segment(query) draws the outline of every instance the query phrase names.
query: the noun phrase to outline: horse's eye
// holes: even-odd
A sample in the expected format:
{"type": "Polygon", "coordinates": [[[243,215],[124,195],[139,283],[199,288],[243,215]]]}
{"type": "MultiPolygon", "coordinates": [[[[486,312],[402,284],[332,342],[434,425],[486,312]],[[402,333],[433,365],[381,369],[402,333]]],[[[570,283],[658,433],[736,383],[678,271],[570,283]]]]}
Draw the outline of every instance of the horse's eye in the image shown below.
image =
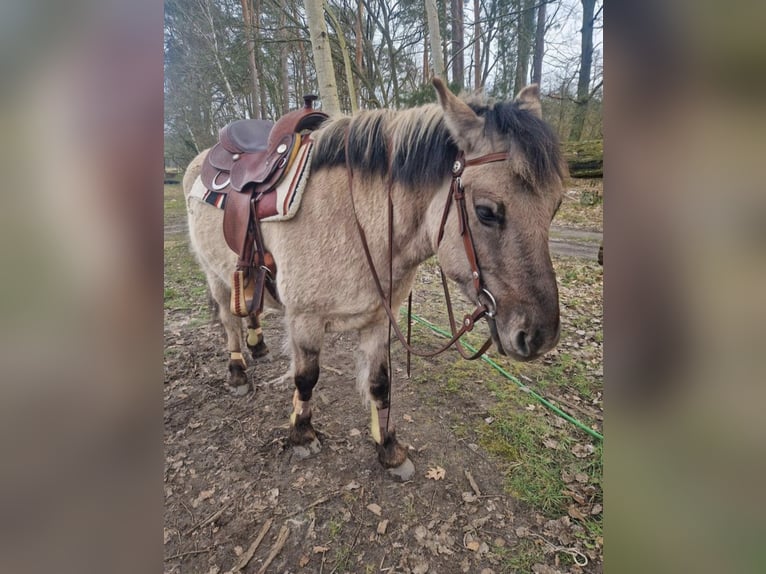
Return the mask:
{"type": "Polygon", "coordinates": [[[498,224],[502,222],[502,216],[494,212],[492,208],[484,205],[475,205],[475,211],[478,218],[481,223],[487,225],[494,225],[498,224]]]}

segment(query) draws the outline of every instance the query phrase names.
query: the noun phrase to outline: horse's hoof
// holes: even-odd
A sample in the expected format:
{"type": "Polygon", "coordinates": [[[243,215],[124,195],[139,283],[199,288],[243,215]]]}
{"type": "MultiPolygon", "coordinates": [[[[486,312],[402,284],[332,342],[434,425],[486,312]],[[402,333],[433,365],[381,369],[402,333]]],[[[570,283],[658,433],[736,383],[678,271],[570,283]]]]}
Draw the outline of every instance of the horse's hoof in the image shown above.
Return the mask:
{"type": "Polygon", "coordinates": [[[414,464],[413,464],[408,457],[402,464],[397,467],[387,469],[390,474],[395,477],[402,481],[408,481],[414,476],[415,470],[414,464]]]}
{"type": "Polygon", "coordinates": [[[321,444],[318,438],[314,438],[314,440],[307,444],[303,445],[293,445],[293,451],[294,455],[300,460],[302,460],[318,453],[321,451],[321,444]]]}
{"type": "Polygon", "coordinates": [[[231,388],[231,393],[235,396],[239,396],[239,397],[247,395],[250,391],[250,385],[248,382],[247,384],[239,385],[231,388]]]}
{"type": "Polygon", "coordinates": [[[248,345],[251,355],[255,360],[261,360],[266,357],[269,356],[270,352],[268,346],[261,340],[257,345],[253,346],[248,345]]]}

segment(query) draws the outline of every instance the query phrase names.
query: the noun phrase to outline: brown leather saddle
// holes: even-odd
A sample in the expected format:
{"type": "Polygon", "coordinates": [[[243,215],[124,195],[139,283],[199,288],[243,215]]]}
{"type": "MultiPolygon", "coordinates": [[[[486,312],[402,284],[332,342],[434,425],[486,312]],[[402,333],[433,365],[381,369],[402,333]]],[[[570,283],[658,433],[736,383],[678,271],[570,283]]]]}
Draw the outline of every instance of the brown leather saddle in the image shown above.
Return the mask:
{"type": "Polygon", "coordinates": [[[265,250],[261,236],[259,220],[273,212],[276,201],[275,189],[288,169],[304,137],[328,118],[328,114],[312,108],[317,95],[305,95],[303,108],[287,113],[275,123],[265,120],[250,119],[234,121],[219,131],[219,141],[207,154],[201,170],[201,180],[207,189],[218,194],[226,194],[223,227],[224,237],[229,247],[240,256],[232,283],[231,312],[239,316],[258,314],[262,308],[264,284],[278,300],[275,284],[276,267],[270,253],[265,250]]]}

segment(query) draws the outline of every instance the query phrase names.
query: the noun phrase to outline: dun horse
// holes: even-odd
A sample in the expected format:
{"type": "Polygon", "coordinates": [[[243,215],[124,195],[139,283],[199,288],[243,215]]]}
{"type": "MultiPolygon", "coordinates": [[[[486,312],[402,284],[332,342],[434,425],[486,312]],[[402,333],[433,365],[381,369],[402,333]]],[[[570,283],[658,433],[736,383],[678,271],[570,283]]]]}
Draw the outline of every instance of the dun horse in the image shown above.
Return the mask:
{"type": "MultiPolygon", "coordinates": [[[[291,355],[291,375],[295,385],[289,440],[300,453],[316,452],[321,448],[311,421],[311,393],[319,378],[319,358],[324,332],[358,331],[360,339],[357,367],[357,386],[371,404],[372,428],[381,465],[404,480],[412,476],[414,468],[388,421],[389,374],[387,364],[388,318],[372,276],[356,225],[355,214],[364,231],[384,292],[389,294],[388,199],[390,192],[393,204],[392,309],[398,309],[410,290],[419,264],[435,255],[446,276],[458,284],[469,299],[485,308],[494,344],[499,353],[524,361],[538,357],[556,345],[560,331],[558,293],[548,247],[548,229],[563,196],[565,169],[555,132],[542,120],[538,86],[525,87],[513,101],[496,103],[456,98],[439,79],[434,80],[439,102],[412,109],[362,111],[352,117],[330,118],[313,135],[315,142],[308,181],[298,213],[289,221],[262,223],[263,242],[276,261],[278,294],[283,308],[291,355]],[[457,181],[465,209],[444,209],[457,181]],[[458,176],[452,172],[456,159],[466,157],[458,176]],[[464,240],[466,232],[473,248],[471,255],[464,240]]],[[[230,279],[238,257],[225,244],[222,232],[223,211],[188,195],[200,171],[205,151],[191,162],[183,181],[187,202],[191,244],[204,270],[228,339],[230,384],[246,393],[249,387],[245,369],[242,319],[229,314],[230,279]]],[[[261,338],[246,338],[254,356],[268,352],[261,338]]],[[[267,294],[266,306],[278,306],[267,294]]]]}

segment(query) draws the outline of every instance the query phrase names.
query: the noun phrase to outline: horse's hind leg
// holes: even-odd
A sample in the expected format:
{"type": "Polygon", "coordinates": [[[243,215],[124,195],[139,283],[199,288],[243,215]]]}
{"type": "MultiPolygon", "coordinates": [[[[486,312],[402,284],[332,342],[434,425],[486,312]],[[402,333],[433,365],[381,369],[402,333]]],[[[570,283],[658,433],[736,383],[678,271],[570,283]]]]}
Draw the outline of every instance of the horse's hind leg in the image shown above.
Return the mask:
{"type": "Polygon", "coordinates": [[[237,395],[245,395],[251,390],[250,382],[246,372],[247,365],[242,352],[242,319],[230,313],[230,287],[222,281],[216,278],[211,278],[208,283],[213,297],[217,304],[219,317],[224,328],[227,340],[227,346],[230,356],[228,365],[229,375],[229,384],[237,395]]]}
{"type": "Polygon", "coordinates": [[[310,401],[319,376],[319,357],[324,330],[322,321],[314,317],[301,316],[289,318],[289,326],[292,361],[292,371],[296,388],[293,397],[293,410],[290,421],[289,441],[293,446],[295,453],[302,458],[319,451],[321,446],[311,422],[312,415],[310,401]]]}
{"type": "Polygon", "coordinates": [[[360,331],[360,352],[358,374],[358,384],[362,392],[369,398],[371,406],[371,433],[376,443],[379,462],[393,475],[403,480],[408,480],[414,475],[414,466],[407,456],[407,450],[396,438],[395,428],[389,424],[390,392],[390,379],[388,370],[387,351],[388,332],[387,323],[360,331]]]}

